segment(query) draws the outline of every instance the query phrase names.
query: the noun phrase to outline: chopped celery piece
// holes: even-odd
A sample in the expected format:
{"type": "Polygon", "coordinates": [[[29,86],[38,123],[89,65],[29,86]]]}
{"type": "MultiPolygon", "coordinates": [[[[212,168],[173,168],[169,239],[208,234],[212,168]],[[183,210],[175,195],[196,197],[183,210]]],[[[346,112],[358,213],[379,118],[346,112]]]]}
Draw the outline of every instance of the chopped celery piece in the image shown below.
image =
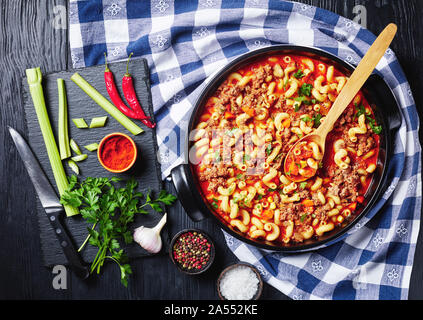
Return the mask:
{"type": "Polygon", "coordinates": [[[122,113],[109,101],[102,95],[83,78],[76,72],[70,79],[75,83],[91,98],[122,125],[130,132],[134,135],[137,135],[145,131],[138,126],[131,120],[122,113]]]}
{"type": "Polygon", "coordinates": [[[81,155],[82,153],[77,143],[72,139],[70,139],[70,146],[73,151],[78,155],[81,155]]]}
{"type": "Polygon", "coordinates": [[[59,78],[57,81],[59,101],[59,116],[58,125],[59,147],[61,160],[71,157],[71,152],[69,142],[68,119],[67,101],[64,80],[59,78]]]}
{"type": "MultiPolygon", "coordinates": [[[[33,102],[40,128],[46,148],[47,153],[54,177],[60,196],[64,194],[69,184],[60,156],[52,130],[51,124],[48,115],[43,92],[42,83],[42,74],[39,67],[26,70],[27,81],[29,85],[29,89],[33,102]]],[[[67,216],[73,216],[79,214],[79,210],[71,206],[65,204],[64,208],[67,216]]]]}
{"type": "Polygon", "coordinates": [[[94,143],[84,146],[85,150],[86,148],[87,150],[92,152],[97,150],[99,146],[98,143],[94,143]]]}
{"type": "Polygon", "coordinates": [[[88,155],[87,157],[87,154],[80,154],[82,155],[78,155],[71,158],[71,160],[72,160],[76,162],[80,162],[86,159],[87,159],[88,155]]]}
{"type": "Polygon", "coordinates": [[[83,118],[75,118],[71,120],[73,121],[73,122],[77,128],[81,129],[88,128],[88,124],[86,122],[83,118]]]}
{"type": "Polygon", "coordinates": [[[72,171],[78,175],[79,175],[79,168],[75,161],[71,159],[67,161],[69,162],[68,163],[69,167],[73,170],[72,171]]]}
{"type": "Polygon", "coordinates": [[[105,116],[103,117],[96,117],[92,119],[90,124],[89,128],[97,128],[104,127],[108,118],[109,117],[105,116]]]}

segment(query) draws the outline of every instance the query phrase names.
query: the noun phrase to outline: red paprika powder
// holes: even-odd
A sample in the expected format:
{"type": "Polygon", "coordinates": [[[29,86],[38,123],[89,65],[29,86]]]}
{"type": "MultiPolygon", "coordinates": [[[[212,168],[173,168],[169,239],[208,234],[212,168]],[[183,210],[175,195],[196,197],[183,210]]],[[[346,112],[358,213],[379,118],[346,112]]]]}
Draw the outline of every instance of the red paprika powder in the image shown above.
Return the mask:
{"type": "Polygon", "coordinates": [[[124,136],[116,135],[117,136],[112,136],[105,140],[100,152],[101,159],[105,166],[112,170],[118,171],[126,169],[131,164],[134,159],[135,153],[134,147],[130,140],[124,136]]]}

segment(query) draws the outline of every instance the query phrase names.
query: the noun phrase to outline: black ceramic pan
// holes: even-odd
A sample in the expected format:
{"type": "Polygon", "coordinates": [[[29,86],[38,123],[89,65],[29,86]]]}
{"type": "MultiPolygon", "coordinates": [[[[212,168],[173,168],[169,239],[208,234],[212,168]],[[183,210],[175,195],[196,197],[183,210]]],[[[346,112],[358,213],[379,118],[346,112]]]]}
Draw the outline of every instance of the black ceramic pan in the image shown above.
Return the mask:
{"type": "MultiPolygon", "coordinates": [[[[376,172],[366,197],[367,203],[360,213],[343,228],[337,228],[316,239],[311,239],[299,244],[278,245],[261,240],[252,240],[230,226],[228,226],[204,199],[199,183],[188,160],[183,164],[173,169],[171,175],[174,184],[179,198],[185,210],[192,220],[196,222],[209,218],[214,219],[219,226],[233,236],[250,245],[269,250],[290,253],[309,251],[335,243],[345,235],[361,218],[367,214],[385,192],[388,178],[387,171],[393,148],[393,138],[402,121],[398,104],[391,90],[380,76],[373,74],[367,81],[362,90],[374,111],[376,119],[383,127],[383,131],[380,136],[380,149],[376,172]]],[[[224,68],[216,74],[203,91],[197,101],[190,119],[188,132],[194,129],[206,103],[209,98],[227,77],[231,73],[246,65],[256,59],[267,55],[296,54],[313,57],[334,65],[342,72],[348,76],[354,71],[354,66],[325,51],[316,48],[287,45],[279,45],[264,48],[244,54],[231,62],[224,68]]],[[[188,135],[186,139],[186,149],[184,153],[188,156],[192,144],[188,135]]]]}

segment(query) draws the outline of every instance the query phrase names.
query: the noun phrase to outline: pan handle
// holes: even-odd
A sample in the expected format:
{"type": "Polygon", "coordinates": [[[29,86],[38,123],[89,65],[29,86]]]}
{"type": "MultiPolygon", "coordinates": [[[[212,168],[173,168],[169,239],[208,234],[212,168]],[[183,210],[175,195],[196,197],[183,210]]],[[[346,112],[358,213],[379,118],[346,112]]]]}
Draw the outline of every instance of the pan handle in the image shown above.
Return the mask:
{"type": "Polygon", "coordinates": [[[177,193],[179,199],[182,205],[190,218],[195,222],[199,222],[203,220],[207,219],[207,216],[202,212],[207,212],[204,203],[201,203],[193,192],[192,188],[196,188],[192,184],[189,179],[189,171],[190,169],[189,164],[182,164],[172,169],[171,173],[171,177],[177,193]]]}

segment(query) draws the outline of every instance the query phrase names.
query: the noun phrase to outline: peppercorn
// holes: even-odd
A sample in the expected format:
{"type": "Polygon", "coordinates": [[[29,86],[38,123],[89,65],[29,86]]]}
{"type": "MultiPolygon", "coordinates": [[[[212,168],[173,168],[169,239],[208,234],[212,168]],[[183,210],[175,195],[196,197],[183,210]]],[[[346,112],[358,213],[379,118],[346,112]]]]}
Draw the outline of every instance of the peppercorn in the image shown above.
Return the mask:
{"type": "Polygon", "coordinates": [[[210,259],[210,251],[211,245],[208,240],[203,234],[196,232],[186,232],[179,236],[175,242],[173,248],[173,257],[175,261],[181,268],[186,270],[190,272],[197,272],[206,267],[208,262],[210,259]]]}

